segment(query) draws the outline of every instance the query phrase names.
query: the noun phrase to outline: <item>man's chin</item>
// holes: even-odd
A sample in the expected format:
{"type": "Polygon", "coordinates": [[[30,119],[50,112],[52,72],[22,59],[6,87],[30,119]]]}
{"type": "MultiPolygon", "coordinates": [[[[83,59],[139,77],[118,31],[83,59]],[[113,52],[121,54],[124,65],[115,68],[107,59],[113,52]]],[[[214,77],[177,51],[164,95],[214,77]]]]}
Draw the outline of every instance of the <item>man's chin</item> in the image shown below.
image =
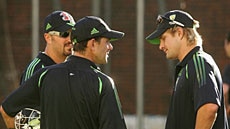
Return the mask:
{"type": "Polygon", "coordinates": [[[67,52],[63,55],[67,56],[70,56],[72,53],[72,51],[68,51],[70,52],[67,52]]]}

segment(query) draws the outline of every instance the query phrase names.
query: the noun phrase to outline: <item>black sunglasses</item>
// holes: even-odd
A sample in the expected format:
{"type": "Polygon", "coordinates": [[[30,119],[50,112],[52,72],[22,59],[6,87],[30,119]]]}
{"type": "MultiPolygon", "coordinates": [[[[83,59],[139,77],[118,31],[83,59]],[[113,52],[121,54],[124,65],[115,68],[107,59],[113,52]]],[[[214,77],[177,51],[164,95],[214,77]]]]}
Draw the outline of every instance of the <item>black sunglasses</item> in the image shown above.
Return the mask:
{"type": "Polygon", "coordinates": [[[49,31],[51,32],[47,32],[52,35],[56,35],[61,37],[66,38],[70,35],[71,32],[65,31],[67,32],[63,32],[53,31],[49,31]]]}

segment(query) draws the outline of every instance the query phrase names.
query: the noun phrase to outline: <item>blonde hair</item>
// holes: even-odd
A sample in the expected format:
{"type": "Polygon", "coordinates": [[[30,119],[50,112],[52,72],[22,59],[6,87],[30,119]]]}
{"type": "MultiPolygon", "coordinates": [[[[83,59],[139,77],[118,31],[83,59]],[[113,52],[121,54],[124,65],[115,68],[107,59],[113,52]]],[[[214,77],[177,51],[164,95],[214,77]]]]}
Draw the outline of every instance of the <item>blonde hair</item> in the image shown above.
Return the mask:
{"type": "MultiPolygon", "coordinates": [[[[182,27],[184,32],[184,36],[185,34],[187,41],[190,43],[187,45],[191,45],[196,44],[198,46],[202,46],[202,38],[200,34],[198,33],[196,28],[184,28],[182,27]]],[[[179,26],[174,26],[174,27],[169,29],[169,31],[174,37],[175,32],[177,31],[176,28],[177,27],[179,26]]]]}

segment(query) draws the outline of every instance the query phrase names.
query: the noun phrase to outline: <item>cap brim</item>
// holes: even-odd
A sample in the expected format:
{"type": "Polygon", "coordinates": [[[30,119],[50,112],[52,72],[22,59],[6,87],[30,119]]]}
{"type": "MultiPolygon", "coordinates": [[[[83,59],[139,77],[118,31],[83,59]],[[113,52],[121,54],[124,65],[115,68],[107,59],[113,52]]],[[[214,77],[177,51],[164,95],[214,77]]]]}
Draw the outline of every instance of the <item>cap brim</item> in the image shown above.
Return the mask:
{"type": "Polygon", "coordinates": [[[170,21],[166,19],[164,19],[162,23],[158,24],[157,29],[148,36],[146,38],[147,41],[152,44],[160,44],[160,36],[168,29],[174,26],[174,25],[169,24],[170,21]]]}
{"type": "Polygon", "coordinates": [[[65,32],[73,28],[74,25],[70,24],[66,23],[68,24],[65,24],[59,27],[55,28],[55,31],[64,32],[65,32]]]}
{"type": "Polygon", "coordinates": [[[162,34],[168,29],[166,28],[162,29],[158,29],[156,30],[148,36],[146,38],[147,41],[152,44],[157,44],[155,45],[160,44],[160,39],[159,39],[162,34]]]}
{"type": "Polygon", "coordinates": [[[119,31],[111,30],[102,35],[103,36],[110,39],[110,41],[114,41],[122,38],[123,36],[124,38],[124,33],[119,31]]]}

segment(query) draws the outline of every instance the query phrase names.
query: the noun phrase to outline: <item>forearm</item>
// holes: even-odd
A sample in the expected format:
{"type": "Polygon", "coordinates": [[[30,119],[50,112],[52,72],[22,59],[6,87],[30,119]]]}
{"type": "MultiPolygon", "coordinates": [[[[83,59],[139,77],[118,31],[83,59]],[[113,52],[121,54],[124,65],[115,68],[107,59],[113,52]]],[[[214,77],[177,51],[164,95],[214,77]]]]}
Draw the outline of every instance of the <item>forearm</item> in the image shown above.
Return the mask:
{"type": "Polygon", "coordinates": [[[229,97],[229,85],[225,83],[223,83],[223,88],[224,96],[224,100],[226,107],[228,105],[229,97]]]}
{"type": "Polygon", "coordinates": [[[1,105],[0,110],[1,114],[5,123],[7,128],[12,129],[14,129],[15,128],[14,123],[14,117],[12,117],[8,115],[7,115],[2,106],[1,105]]]}
{"type": "Polygon", "coordinates": [[[198,112],[197,113],[196,120],[196,124],[195,129],[211,129],[216,119],[217,115],[218,105],[209,103],[210,104],[206,104],[199,108],[198,112]]]}
{"type": "Polygon", "coordinates": [[[223,83],[223,86],[224,98],[225,105],[228,118],[230,115],[230,111],[229,98],[229,85],[227,83],[223,83]]]}

